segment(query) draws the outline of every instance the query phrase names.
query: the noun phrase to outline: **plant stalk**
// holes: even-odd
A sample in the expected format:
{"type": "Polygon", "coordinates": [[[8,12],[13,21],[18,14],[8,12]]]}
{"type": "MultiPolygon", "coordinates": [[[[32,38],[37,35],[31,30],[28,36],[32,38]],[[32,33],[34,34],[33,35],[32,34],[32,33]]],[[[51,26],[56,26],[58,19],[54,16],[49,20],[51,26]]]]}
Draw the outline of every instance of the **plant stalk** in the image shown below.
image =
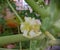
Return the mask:
{"type": "Polygon", "coordinates": [[[21,23],[22,21],[23,23],[23,21],[16,11],[13,7],[9,1],[10,0],[7,0],[7,2],[10,7],[15,14],[21,23]]]}

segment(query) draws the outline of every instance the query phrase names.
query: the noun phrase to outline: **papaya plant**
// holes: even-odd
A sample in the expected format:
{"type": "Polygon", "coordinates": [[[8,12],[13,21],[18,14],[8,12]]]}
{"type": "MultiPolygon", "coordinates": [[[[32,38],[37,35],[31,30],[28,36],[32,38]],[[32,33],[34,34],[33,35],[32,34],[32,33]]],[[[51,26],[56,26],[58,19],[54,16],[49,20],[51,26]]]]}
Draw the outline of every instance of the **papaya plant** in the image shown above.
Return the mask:
{"type": "MultiPolygon", "coordinates": [[[[32,9],[33,9],[33,11],[40,15],[40,20],[41,20],[41,26],[40,26],[40,30],[39,31],[41,30],[42,34],[36,37],[31,38],[30,37],[28,38],[28,36],[26,37],[23,36],[22,34],[12,35],[11,36],[4,36],[4,37],[0,37],[0,44],[1,46],[5,44],[14,43],[14,42],[26,41],[26,40],[30,40],[30,50],[38,50],[36,48],[38,46],[37,43],[41,45],[39,45],[39,49],[44,50],[47,45],[47,43],[49,40],[55,40],[58,39],[58,36],[60,32],[60,22],[59,21],[60,21],[60,3],[59,4],[60,0],[51,0],[49,1],[50,3],[47,6],[46,5],[44,5],[45,2],[44,2],[44,0],[25,0],[28,3],[29,6],[31,6],[32,9]],[[40,4],[42,3],[43,6],[41,7],[40,4]],[[7,40],[6,42],[5,40],[7,40]],[[2,41],[4,41],[3,43],[2,41]],[[37,41],[34,41],[37,40],[37,41]],[[37,2],[39,2],[37,3],[37,2]],[[38,3],[40,3],[38,4],[38,3]],[[44,41],[42,42],[42,41],[44,41]],[[43,43],[45,43],[43,44],[43,43]],[[39,41],[39,42],[38,42],[39,41]],[[43,47],[43,48],[42,48],[43,47]]],[[[13,6],[11,5],[10,0],[6,0],[6,2],[8,4],[8,6],[10,6],[11,9],[15,14],[19,21],[20,21],[20,25],[22,23],[27,25],[27,27],[25,27],[25,30],[28,27],[28,29],[32,30],[30,28],[34,26],[32,26],[30,27],[30,25],[25,23],[21,17],[21,16],[19,16],[15,9],[13,8],[13,6]]],[[[32,18],[29,18],[29,20],[31,20],[32,21],[32,18]]],[[[34,21],[36,20],[33,17],[34,21]]],[[[20,43],[20,46],[21,46],[21,43],[20,43]]],[[[22,30],[24,30],[23,28],[22,30]]],[[[35,29],[34,30],[35,31],[35,29]]],[[[23,31],[22,32],[23,33],[23,31]]],[[[29,31],[28,32],[29,33],[29,31]]],[[[18,32],[18,33],[20,33],[18,32]]],[[[26,19],[26,18],[25,18],[26,19]]],[[[28,19],[28,18],[27,18],[28,19]]],[[[38,24],[37,24],[38,25],[38,24]]],[[[26,32],[25,32],[26,33],[26,32]]],[[[60,36],[59,37],[60,37],[60,36]]]]}

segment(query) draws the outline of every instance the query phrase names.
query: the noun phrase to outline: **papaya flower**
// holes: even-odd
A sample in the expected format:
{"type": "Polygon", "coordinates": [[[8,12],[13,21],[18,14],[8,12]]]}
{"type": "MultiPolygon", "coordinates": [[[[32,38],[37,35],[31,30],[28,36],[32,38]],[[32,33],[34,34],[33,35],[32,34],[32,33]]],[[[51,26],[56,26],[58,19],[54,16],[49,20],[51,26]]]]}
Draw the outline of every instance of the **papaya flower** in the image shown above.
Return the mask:
{"type": "Polygon", "coordinates": [[[41,33],[41,32],[40,28],[41,24],[40,20],[33,18],[29,17],[25,17],[24,19],[25,21],[21,23],[20,29],[23,34],[23,36],[24,36],[28,38],[32,38],[40,35],[41,33]]]}

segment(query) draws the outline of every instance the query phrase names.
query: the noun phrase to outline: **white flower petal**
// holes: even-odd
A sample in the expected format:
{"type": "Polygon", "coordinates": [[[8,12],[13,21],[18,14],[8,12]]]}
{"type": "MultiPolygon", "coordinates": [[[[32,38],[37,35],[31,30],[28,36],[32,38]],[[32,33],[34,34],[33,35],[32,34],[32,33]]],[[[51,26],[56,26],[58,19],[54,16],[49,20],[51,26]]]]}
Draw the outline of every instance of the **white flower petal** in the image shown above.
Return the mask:
{"type": "Polygon", "coordinates": [[[31,21],[31,17],[25,17],[25,22],[30,22],[31,21]]]}
{"type": "Polygon", "coordinates": [[[26,37],[28,33],[28,31],[26,30],[22,33],[24,34],[22,35],[26,37]]]}
{"type": "Polygon", "coordinates": [[[24,34],[22,35],[28,38],[32,38],[40,35],[41,34],[41,30],[39,33],[40,28],[39,30],[41,24],[40,20],[33,18],[29,17],[25,17],[25,22],[21,23],[21,28],[20,26],[21,32],[24,34]],[[28,24],[27,25],[27,23],[28,23],[28,24]],[[29,29],[29,30],[28,31],[28,29],[29,29]]]}
{"type": "Polygon", "coordinates": [[[40,25],[41,25],[41,21],[37,19],[36,18],[36,23],[40,25]]]}
{"type": "Polygon", "coordinates": [[[38,36],[42,34],[41,30],[40,32],[39,32],[35,35],[38,36]]]}
{"type": "Polygon", "coordinates": [[[36,35],[36,34],[33,30],[29,32],[30,37],[35,37],[36,35]]]}
{"type": "Polygon", "coordinates": [[[22,33],[24,30],[21,29],[24,28],[24,24],[22,23],[20,27],[22,33]]]}

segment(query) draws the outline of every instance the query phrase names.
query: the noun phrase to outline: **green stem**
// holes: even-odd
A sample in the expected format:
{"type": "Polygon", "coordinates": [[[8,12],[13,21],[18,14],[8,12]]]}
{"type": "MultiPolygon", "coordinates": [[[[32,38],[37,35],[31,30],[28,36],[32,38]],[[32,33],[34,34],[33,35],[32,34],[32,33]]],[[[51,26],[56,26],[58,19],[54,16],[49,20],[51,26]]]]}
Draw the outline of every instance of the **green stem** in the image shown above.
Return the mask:
{"type": "MultiPolygon", "coordinates": [[[[22,50],[22,46],[21,41],[19,42],[20,50],[22,50]]],[[[16,27],[18,28],[18,34],[20,34],[20,26],[16,27]]]]}
{"type": "Polygon", "coordinates": [[[22,44],[20,40],[20,50],[22,50],[22,44]]]}
{"type": "Polygon", "coordinates": [[[47,9],[43,8],[42,8],[37,4],[36,3],[34,0],[25,0],[32,8],[32,9],[42,17],[46,17],[49,16],[49,12],[45,10],[47,9]]]}
{"type": "Polygon", "coordinates": [[[17,17],[20,21],[21,23],[23,21],[16,11],[10,3],[9,0],[7,0],[7,2],[10,7],[17,17]]]}
{"type": "Polygon", "coordinates": [[[31,41],[30,39],[30,50],[31,50],[32,39],[31,41]]]}

